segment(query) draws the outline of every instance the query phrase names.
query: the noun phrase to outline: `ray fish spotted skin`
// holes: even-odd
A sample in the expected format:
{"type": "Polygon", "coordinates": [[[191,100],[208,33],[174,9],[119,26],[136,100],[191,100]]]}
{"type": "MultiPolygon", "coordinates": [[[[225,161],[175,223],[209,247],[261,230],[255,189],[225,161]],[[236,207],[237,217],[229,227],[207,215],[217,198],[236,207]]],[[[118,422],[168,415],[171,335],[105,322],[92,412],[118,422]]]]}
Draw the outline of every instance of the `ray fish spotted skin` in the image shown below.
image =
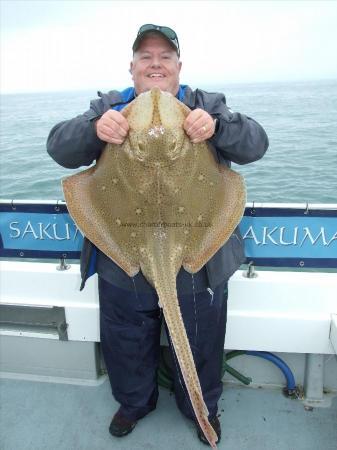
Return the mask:
{"type": "Polygon", "coordinates": [[[63,188],[69,212],[79,228],[86,237],[131,277],[141,271],[152,286],[156,289],[181,371],[196,418],[210,445],[216,449],[217,436],[208,420],[208,411],[204,401],[191,350],[180,310],[176,287],[176,277],[182,265],[190,273],[198,272],[229,238],[243,215],[246,199],[244,181],[240,175],[223,165],[218,164],[210,148],[205,142],[192,144],[183,130],[183,122],[191,110],[169,93],[154,88],[140,95],[121,112],[129,122],[129,133],[123,145],[107,144],[95,166],[63,180],[63,188]]]}

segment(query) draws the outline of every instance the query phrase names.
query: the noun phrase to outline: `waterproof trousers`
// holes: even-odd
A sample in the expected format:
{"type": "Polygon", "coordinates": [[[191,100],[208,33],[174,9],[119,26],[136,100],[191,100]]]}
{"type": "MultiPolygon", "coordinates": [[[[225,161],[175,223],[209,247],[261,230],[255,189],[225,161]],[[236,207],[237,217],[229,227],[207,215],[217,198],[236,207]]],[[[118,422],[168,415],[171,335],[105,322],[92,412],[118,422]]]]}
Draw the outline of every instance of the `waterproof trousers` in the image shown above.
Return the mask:
{"type": "MultiPolygon", "coordinates": [[[[158,398],[157,371],[159,365],[162,312],[158,305],[157,293],[139,293],[118,288],[99,277],[100,322],[101,346],[114,398],[120,403],[123,415],[131,420],[138,420],[154,409],[158,398]]],[[[225,281],[213,291],[209,290],[180,296],[179,303],[201,385],[204,399],[209,411],[209,417],[213,418],[217,412],[217,404],[222,392],[222,383],[221,376],[227,313],[227,284],[225,281]]],[[[194,415],[177,361],[168,335],[173,362],[174,391],[178,407],[187,418],[194,419],[194,415]]]]}

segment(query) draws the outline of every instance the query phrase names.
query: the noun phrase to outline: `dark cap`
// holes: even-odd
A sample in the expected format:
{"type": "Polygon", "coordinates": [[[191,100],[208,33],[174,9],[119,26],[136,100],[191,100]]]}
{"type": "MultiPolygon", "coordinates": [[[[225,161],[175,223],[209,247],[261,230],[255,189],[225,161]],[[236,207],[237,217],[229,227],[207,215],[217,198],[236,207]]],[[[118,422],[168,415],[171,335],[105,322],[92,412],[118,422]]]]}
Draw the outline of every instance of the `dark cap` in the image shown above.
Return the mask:
{"type": "Polygon", "coordinates": [[[137,51],[143,38],[149,33],[152,32],[159,33],[167,40],[177,53],[178,57],[180,57],[180,52],[179,43],[177,35],[174,30],[168,27],[151,24],[145,24],[140,27],[138,31],[137,37],[132,47],[134,53],[137,51]]]}

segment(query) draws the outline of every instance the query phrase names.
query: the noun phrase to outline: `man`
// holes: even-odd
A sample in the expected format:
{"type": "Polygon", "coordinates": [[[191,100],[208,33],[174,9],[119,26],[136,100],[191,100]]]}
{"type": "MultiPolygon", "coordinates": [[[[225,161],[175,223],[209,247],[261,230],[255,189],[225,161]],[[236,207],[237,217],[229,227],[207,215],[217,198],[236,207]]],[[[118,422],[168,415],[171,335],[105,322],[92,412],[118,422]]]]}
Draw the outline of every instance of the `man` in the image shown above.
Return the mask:
{"type": "MultiPolygon", "coordinates": [[[[192,110],[186,118],[183,128],[193,143],[205,141],[209,143],[220,163],[230,165],[230,161],[240,164],[246,164],[262,157],[268,146],[268,139],[262,127],[252,119],[227,109],[224,94],[210,93],[178,84],[181,67],[179,42],[176,33],[170,28],[148,24],[142,26],[133,45],[133,58],[130,69],[134,86],[121,92],[111,91],[107,94],[99,93],[100,99],[91,102],[90,109],[82,115],[56,125],[51,131],[47,143],[48,153],[62,166],[72,168],[88,165],[99,158],[106,143],[122,144],[128,134],[129,124],[119,111],[141,93],[149,90],[155,86],[174,95],[192,110]]],[[[112,419],[109,430],[113,436],[124,436],[131,432],[139,419],[155,409],[158,396],[156,373],[159,359],[161,316],[156,293],[140,272],[132,279],[85,238],[81,256],[82,289],[87,278],[93,273],[98,272],[99,282],[101,345],[113,394],[121,406],[112,419]]],[[[203,393],[204,399],[209,411],[209,419],[220,440],[221,430],[217,414],[217,404],[222,392],[221,372],[227,313],[227,281],[244,260],[242,239],[237,228],[229,240],[198,273],[192,276],[182,268],[177,277],[177,291],[184,322],[188,335],[203,393]]],[[[194,421],[193,412],[179,369],[174,365],[174,390],[178,407],[188,417],[194,421]]],[[[197,427],[199,440],[208,443],[201,430],[197,427]]]]}

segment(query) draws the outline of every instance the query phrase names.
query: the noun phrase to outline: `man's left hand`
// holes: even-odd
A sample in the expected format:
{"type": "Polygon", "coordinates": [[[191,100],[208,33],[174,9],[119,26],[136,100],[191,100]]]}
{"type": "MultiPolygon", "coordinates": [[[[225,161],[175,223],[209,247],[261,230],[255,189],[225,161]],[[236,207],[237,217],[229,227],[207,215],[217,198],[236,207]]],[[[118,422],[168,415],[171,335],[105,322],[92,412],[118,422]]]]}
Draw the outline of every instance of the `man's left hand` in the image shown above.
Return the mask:
{"type": "Polygon", "coordinates": [[[183,127],[186,133],[190,139],[193,143],[198,143],[206,140],[213,136],[215,129],[215,122],[211,115],[199,108],[190,112],[186,118],[184,122],[183,127]]]}

